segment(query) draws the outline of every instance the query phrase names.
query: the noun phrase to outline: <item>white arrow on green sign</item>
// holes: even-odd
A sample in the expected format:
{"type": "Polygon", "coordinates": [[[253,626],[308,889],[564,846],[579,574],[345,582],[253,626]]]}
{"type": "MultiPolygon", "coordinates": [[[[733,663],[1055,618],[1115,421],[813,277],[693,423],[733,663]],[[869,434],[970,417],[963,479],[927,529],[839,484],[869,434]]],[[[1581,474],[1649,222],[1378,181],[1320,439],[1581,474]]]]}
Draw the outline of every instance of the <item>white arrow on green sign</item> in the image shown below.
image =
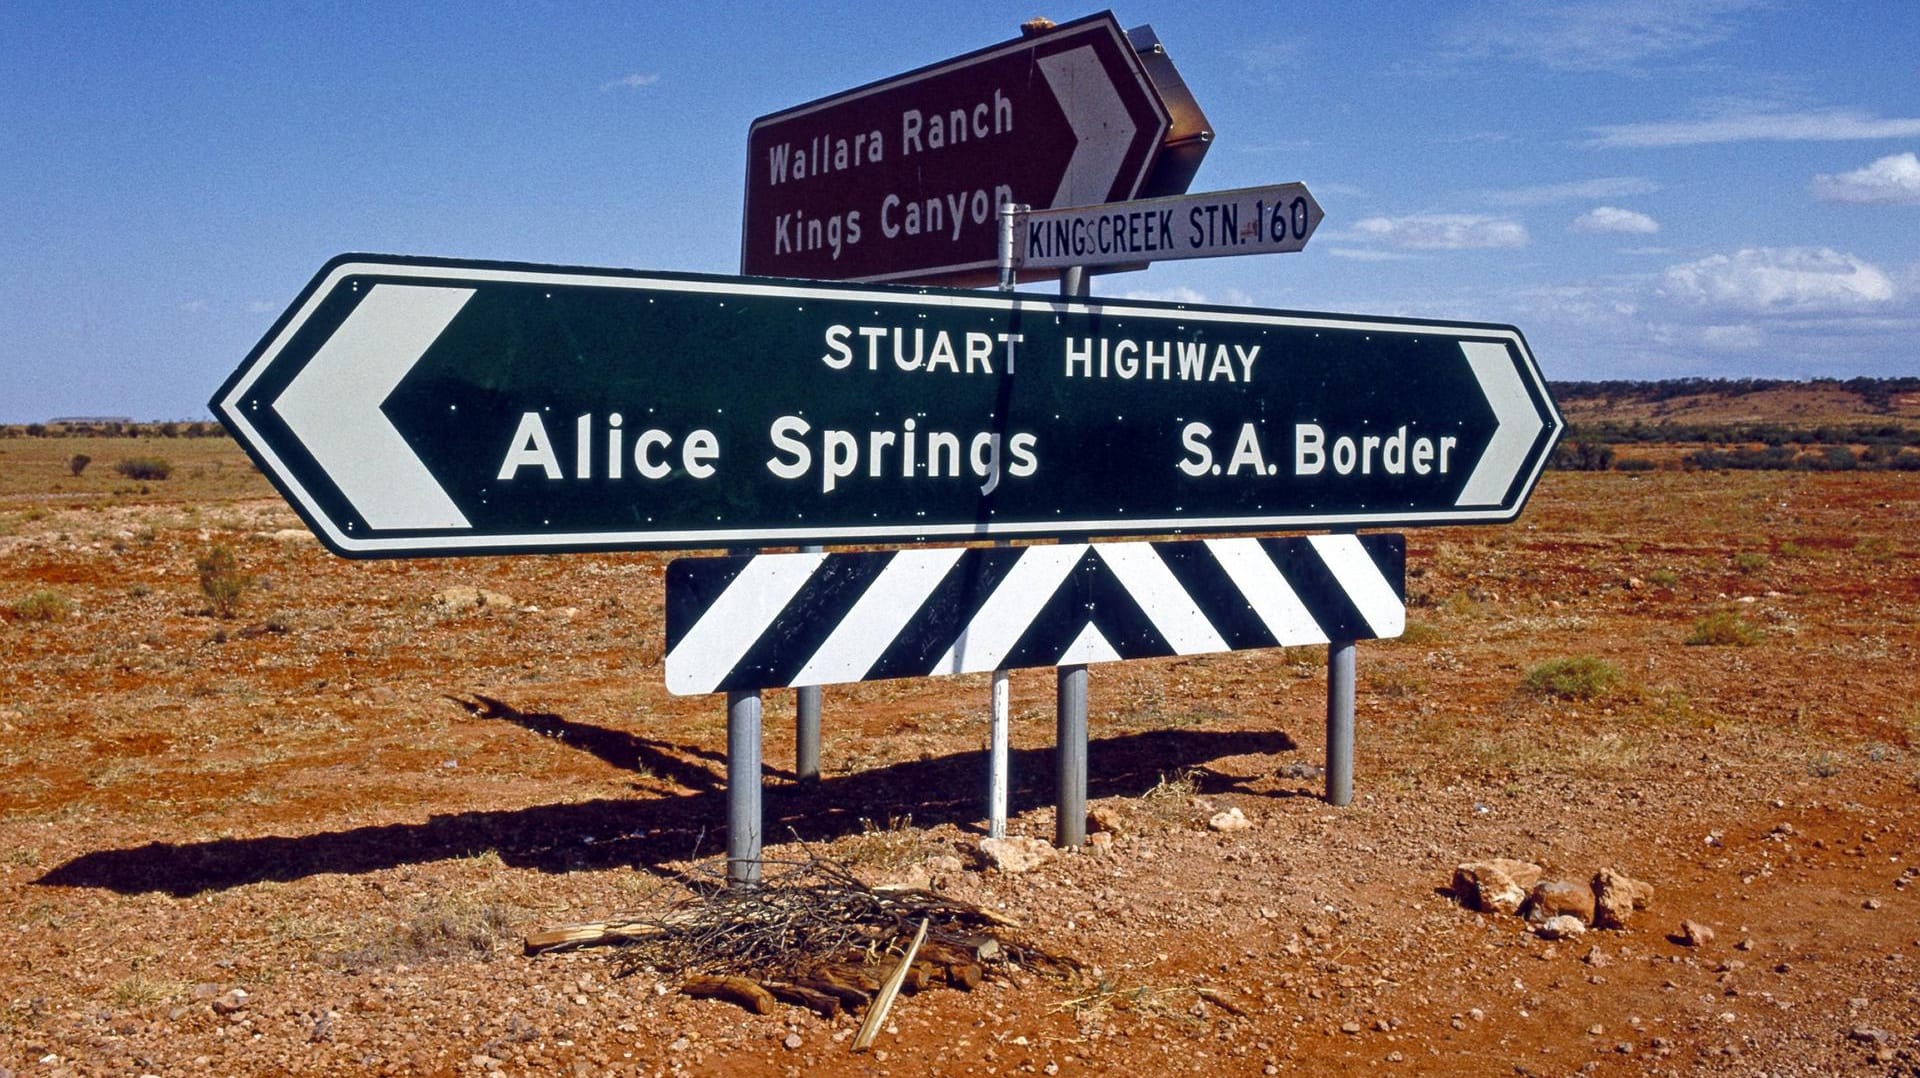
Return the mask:
{"type": "Polygon", "coordinates": [[[1523,506],[1562,424],[1521,333],[1507,326],[983,292],[345,255],[326,266],[214,397],[212,408],[331,550],[356,557],[1168,534],[1507,521],[1523,506]]]}

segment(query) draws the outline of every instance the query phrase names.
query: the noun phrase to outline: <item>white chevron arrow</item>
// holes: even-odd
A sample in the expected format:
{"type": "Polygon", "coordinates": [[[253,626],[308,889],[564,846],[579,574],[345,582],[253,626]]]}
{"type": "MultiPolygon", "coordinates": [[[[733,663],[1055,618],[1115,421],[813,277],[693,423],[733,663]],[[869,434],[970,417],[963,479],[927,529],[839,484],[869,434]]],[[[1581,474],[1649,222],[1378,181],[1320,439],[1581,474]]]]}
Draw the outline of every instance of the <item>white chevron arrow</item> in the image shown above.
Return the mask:
{"type": "Polygon", "coordinates": [[[1139,129],[1130,116],[1124,102],[1093,46],[1085,45],[1036,60],[1072,129],[1077,143],[1050,206],[1078,206],[1106,203],[1139,129]]]}
{"type": "Polygon", "coordinates": [[[474,289],[378,283],[373,287],[272,404],[275,410],[371,529],[470,528],[470,523],[381,410],[382,404],[473,295],[474,289]]]}
{"type": "Polygon", "coordinates": [[[1495,416],[1496,429],[1455,504],[1459,506],[1500,504],[1516,475],[1527,464],[1530,451],[1545,423],[1527,392],[1519,369],[1504,343],[1462,341],[1460,347],[1495,416]]]}

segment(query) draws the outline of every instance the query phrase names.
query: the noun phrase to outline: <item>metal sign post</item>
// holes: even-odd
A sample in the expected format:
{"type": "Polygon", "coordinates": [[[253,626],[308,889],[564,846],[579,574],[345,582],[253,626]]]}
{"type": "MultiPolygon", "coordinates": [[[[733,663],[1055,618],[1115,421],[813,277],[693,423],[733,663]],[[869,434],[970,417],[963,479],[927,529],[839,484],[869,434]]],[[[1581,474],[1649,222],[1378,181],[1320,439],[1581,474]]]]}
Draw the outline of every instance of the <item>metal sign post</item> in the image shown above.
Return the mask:
{"type": "MultiPolygon", "coordinates": [[[[989,838],[1006,837],[1010,780],[1010,686],[1008,670],[996,668],[991,675],[988,759],[989,764],[987,828],[989,838]]],[[[1025,204],[1006,203],[1000,207],[998,261],[1000,274],[999,287],[1002,292],[1013,292],[1016,282],[1013,260],[1014,231],[1018,216],[1028,208],[1025,204]]],[[[1008,540],[996,540],[996,546],[1007,546],[1008,540]]]]}
{"type": "MultiPolygon", "coordinates": [[[[818,686],[803,686],[797,690],[795,705],[795,772],[797,781],[803,785],[817,784],[820,779],[821,755],[821,711],[823,703],[823,690],[818,686]]],[[[801,548],[803,553],[819,553],[823,549],[818,545],[808,545],[801,548]]]]}
{"type": "MultiPolygon", "coordinates": [[[[1088,673],[1085,663],[1059,667],[1056,679],[1056,813],[1055,846],[1074,849],[1085,842],[1088,732],[1088,673]]],[[[1060,282],[1060,292],[1063,298],[1084,298],[1090,293],[1086,266],[1064,266],[1060,282]]]]}
{"type": "Polygon", "coordinates": [[[762,700],[758,690],[738,690],[727,693],[727,881],[732,886],[756,886],[761,880],[762,823],[762,700]]]}
{"type": "Polygon", "coordinates": [[[1354,719],[1356,646],[1353,640],[1338,640],[1328,643],[1325,782],[1327,802],[1336,806],[1348,806],[1353,798],[1355,723],[1354,719]]]}

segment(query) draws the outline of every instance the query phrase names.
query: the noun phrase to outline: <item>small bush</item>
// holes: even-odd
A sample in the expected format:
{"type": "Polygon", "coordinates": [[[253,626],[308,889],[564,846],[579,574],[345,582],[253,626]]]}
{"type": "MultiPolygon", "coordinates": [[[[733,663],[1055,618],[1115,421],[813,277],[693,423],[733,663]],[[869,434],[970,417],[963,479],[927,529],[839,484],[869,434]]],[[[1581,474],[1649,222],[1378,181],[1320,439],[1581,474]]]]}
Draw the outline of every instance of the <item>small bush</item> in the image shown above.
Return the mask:
{"type": "Polygon", "coordinates": [[[1567,700],[1589,700],[1606,694],[1618,687],[1622,680],[1619,670],[1604,660],[1589,656],[1581,656],[1547,661],[1530,668],[1524,678],[1523,685],[1528,691],[1567,700]]]}
{"type": "Polygon", "coordinates": [[[71,474],[76,477],[80,476],[93,459],[88,454],[75,454],[69,460],[68,464],[71,474]]]}
{"type": "Polygon", "coordinates": [[[71,603],[64,597],[53,591],[42,589],[34,592],[16,602],[14,606],[14,614],[26,621],[48,622],[62,620],[71,609],[71,603]]]}
{"type": "Polygon", "coordinates": [[[1861,539],[1855,546],[1855,553],[1873,562],[1883,564],[1892,560],[1895,554],[1895,546],[1891,539],[1881,534],[1861,539]]]}
{"type": "Polygon", "coordinates": [[[1697,620],[1685,641],[1686,645],[1705,646],[1751,646],[1761,639],[1761,631],[1730,611],[1719,611],[1697,620]]]}
{"type": "Polygon", "coordinates": [[[214,615],[223,619],[232,618],[237,611],[243,594],[253,582],[251,577],[241,572],[232,551],[224,546],[215,546],[197,559],[196,563],[201,591],[209,601],[214,615]]]}
{"type": "Polygon", "coordinates": [[[1441,641],[1444,635],[1439,628],[1428,622],[1409,620],[1405,623],[1402,633],[1398,639],[1402,642],[1417,645],[1433,644],[1441,641]]]}
{"type": "Polygon", "coordinates": [[[1660,569],[1649,574],[1649,580],[1656,586],[1664,588],[1672,588],[1679,582],[1679,573],[1669,569],[1660,569]]]}
{"type": "Polygon", "coordinates": [[[123,477],[136,480],[165,480],[172,474],[172,465],[162,458],[136,457],[122,460],[116,463],[115,470],[123,477]]]}
{"type": "Polygon", "coordinates": [[[1645,458],[1622,457],[1615,460],[1614,469],[1621,472],[1630,473],[1641,473],[1654,471],[1658,469],[1658,464],[1653,460],[1645,458]]]}
{"type": "Polygon", "coordinates": [[[1606,471],[1612,466],[1616,451],[1610,446],[1601,443],[1581,441],[1563,442],[1556,446],[1549,460],[1549,466],[1560,470],[1589,471],[1606,471]]]}
{"type": "Polygon", "coordinates": [[[1768,563],[1767,555],[1756,552],[1743,552],[1735,555],[1733,559],[1733,565],[1740,572],[1744,574],[1752,574],[1764,568],[1768,563]]]}

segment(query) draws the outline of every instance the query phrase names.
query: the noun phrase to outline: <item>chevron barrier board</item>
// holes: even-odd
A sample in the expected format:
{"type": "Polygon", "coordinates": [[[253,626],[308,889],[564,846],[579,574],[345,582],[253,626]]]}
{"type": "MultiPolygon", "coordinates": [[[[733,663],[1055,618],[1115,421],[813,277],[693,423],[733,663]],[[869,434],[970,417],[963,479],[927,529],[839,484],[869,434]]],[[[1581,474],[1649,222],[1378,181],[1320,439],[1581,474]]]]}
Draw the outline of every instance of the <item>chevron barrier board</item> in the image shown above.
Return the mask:
{"type": "Polygon", "coordinates": [[[1397,637],[1404,628],[1404,536],[1323,536],[1045,545],[1016,548],[935,548],[876,553],[806,553],[675,560],[668,568],[666,683],[678,695],[903,678],[1397,637]]]}

